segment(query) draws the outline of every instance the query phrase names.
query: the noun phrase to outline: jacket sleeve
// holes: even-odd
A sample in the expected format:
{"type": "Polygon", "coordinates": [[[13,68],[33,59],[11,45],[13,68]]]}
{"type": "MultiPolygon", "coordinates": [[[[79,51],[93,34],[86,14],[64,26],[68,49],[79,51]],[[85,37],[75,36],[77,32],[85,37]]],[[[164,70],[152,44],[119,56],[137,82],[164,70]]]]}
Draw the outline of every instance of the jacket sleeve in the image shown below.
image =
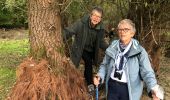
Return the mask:
{"type": "Polygon", "coordinates": [[[139,62],[140,70],[140,74],[147,87],[148,94],[151,90],[151,88],[153,88],[156,84],[157,86],[157,81],[155,75],[155,74],[151,66],[151,64],[147,53],[145,49],[143,48],[142,47],[142,51],[140,55],[139,56],[139,62]]]}
{"type": "Polygon", "coordinates": [[[70,38],[74,35],[77,34],[81,24],[81,21],[78,21],[74,23],[70,26],[63,29],[63,36],[65,40],[69,39],[70,38]]]}
{"type": "Polygon", "coordinates": [[[98,73],[97,73],[100,77],[102,81],[102,83],[103,83],[105,79],[105,75],[108,73],[106,73],[108,68],[107,68],[109,64],[111,57],[106,54],[105,55],[105,56],[102,63],[101,63],[98,73]]]}

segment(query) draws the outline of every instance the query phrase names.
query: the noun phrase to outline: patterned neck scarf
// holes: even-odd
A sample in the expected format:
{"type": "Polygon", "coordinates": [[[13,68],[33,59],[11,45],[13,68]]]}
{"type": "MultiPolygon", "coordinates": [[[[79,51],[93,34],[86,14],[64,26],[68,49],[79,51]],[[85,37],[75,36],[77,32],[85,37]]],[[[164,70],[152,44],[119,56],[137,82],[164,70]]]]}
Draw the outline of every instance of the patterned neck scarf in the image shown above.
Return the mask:
{"type": "MultiPolygon", "coordinates": [[[[121,51],[121,45],[122,44],[119,44],[118,48],[119,52],[116,57],[115,64],[116,62],[116,69],[120,71],[121,70],[124,68],[125,64],[125,63],[127,60],[126,55],[127,55],[132,44],[132,39],[129,44],[125,47],[125,50],[121,51]]],[[[124,49],[124,45],[123,48],[122,49],[124,49]]],[[[120,40],[119,42],[120,43],[120,40]]]]}

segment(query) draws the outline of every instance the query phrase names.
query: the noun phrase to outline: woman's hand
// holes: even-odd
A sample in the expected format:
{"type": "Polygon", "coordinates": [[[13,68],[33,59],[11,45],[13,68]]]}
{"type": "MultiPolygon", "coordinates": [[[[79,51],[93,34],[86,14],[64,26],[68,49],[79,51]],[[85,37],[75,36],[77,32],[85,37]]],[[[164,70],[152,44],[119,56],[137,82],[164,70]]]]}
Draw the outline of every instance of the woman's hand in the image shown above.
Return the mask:
{"type": "Polygon", "coordinates": [[[152,94],[153,100],[160,100],[156,95],[155,91],[154,93],[153,91],[152,94]]]}
{"type": "Polygon", "coordinates": [[[155,85],[152,89],[151,93],[152,93],[153,100],[163,100],[164,96],[164,91],[162,87],[158,85],[155,85]]]}
{"type": "Polygon", "coordinates": [[[101,80],[100,76],[96,75],[93,79],[94,85],[96,85],[97,88],[100,83],[100,78],[101,80]]]}

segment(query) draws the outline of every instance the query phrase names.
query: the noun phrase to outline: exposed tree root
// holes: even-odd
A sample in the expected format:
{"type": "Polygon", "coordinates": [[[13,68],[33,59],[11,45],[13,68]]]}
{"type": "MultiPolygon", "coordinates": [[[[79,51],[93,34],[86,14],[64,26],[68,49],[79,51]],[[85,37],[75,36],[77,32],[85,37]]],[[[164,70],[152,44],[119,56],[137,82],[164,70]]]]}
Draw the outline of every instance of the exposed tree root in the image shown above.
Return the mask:
{"type": "Polygon", "coordinates": [[[87,92],[85,87],[84,80],[81,73],[71,65],[70,65],[69,61],[62,62],[66,65],[61,67],[57,66],[59,71],[58,73],[54,75],[54,74],[50,68],[48,62],[45,60],[41,60],[40,63],[37,62],[33,60],[28,59],[21,63],[17,71],[17,79],[16,83],[13,88],[7,99],[8,100],[88,100],[87,92]],[[62,72],[61,70],[62,67],[62,72]]]}

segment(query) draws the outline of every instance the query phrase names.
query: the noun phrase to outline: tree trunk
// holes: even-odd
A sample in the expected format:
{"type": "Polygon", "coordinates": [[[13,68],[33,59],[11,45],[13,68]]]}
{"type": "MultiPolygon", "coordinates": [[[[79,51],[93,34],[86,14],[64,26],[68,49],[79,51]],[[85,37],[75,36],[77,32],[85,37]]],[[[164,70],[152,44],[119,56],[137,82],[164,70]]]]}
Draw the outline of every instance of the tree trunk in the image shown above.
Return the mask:
{"type": "Polygon", "coordinates": [[[71,62],[66,57],[64,53],[64,48],[61,31],[61,26],[60,5],[58,5],[62,3],[60,0],[28,0],[28,6],[29,14],[28,12],[29,20],[29,36],[31,52],[30,53],[31,58],[23,62],[19,67],[17,71],[17,81],[8,98],[10,100],[65,100],[87,100],[88,98],[83,76],[81,72],[77,70],[71,62]]]}
{"type": "Polygon", "coordinates": [[[61,20],[59,11],[60,9],[58,8],[59,6],[57,2],[55,2],[56,0],[34,0],[29,0],[29,26],[30,32],[29,32],[31,48],[31,56],[36,59],[41,59],[43,58],[48,59],[51,64],[55,66],[55,65],[57,66],[61,65],[57,62],[63,62],[60,60],[64,59],[61,57],[64,57],[64,54],[63,49],[64,51],[63,43],[61,35],[61,20]]]}

